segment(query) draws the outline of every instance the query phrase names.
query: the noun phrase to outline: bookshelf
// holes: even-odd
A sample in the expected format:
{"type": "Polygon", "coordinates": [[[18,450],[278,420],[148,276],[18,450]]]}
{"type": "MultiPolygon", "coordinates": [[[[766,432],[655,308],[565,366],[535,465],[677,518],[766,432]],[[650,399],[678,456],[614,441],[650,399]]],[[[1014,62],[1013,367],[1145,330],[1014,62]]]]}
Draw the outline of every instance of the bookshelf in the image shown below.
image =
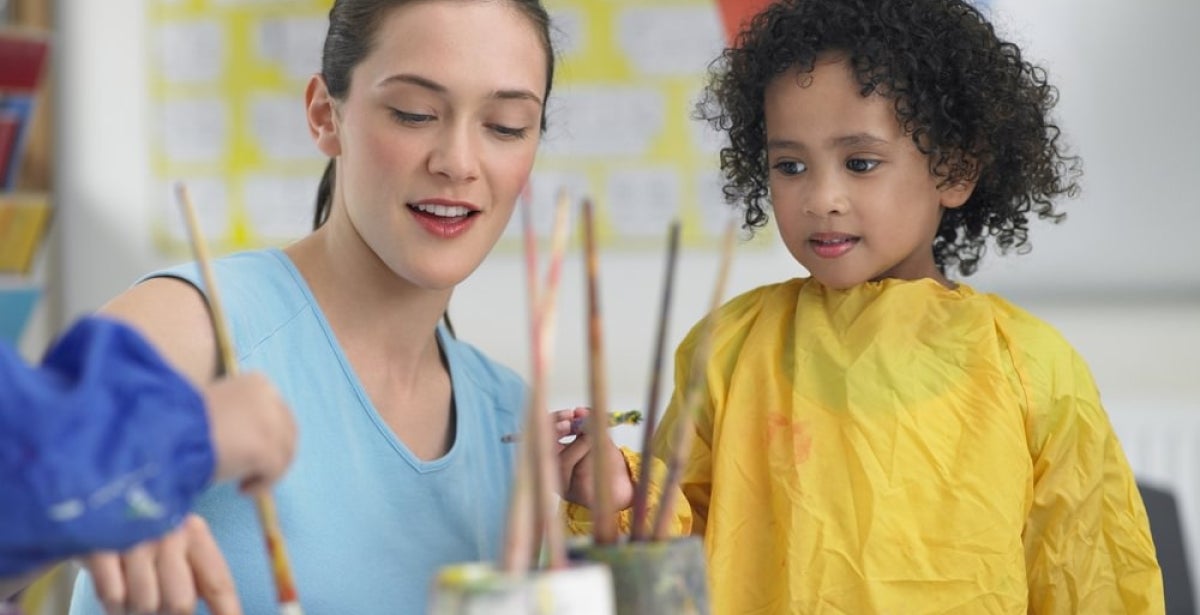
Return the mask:
{"type": "Polygon", "coordinates": [[[17,346],[31,359],[39,355],[50,332],[47,292],[50,255],[46,245],[52,215],[53,155],[53,115],[50,67],[52,9],[50,0],[10,0],[1,4],[3,23],[0,27],[0,341],[17,346]]]}
{"type": "MultiPolygon", "coordinates": [[[[6,344],[4,327],[21,328],[10,332],[18,341],[17,346],[26,359],[33,361],[39,357],[58,328],[57,299],[52,283],[57,258],[52,246],[51,219],[54,209],[54,117],[52,65],[53,0],[0,0],[0,30],[15,31],[47,41],[50,45],[39,71],[36,86],[25,91],[0,90],[0,96],[29,96],[31,110],[19,148],[8,155],[17,157],[15,173],[0,183],[0,340],[6,344]]],[[[67,613],[74,570],[73,566],[60,566],[29,587],[18,597],[19,611],[31,615],[63,615],[67,613]]],[[[0,612],[15,606],[0,601],[0,612]]]]}

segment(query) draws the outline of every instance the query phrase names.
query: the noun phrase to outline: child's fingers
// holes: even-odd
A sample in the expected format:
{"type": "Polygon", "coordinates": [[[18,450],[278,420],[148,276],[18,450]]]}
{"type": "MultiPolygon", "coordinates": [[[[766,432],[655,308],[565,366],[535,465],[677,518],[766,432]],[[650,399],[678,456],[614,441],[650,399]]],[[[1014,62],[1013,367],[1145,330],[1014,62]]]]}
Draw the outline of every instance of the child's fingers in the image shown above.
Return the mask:
{"type": "Polygon", "coordinates": [[[577,407],[572,409],[552,412],[553,427],[556,441],[581,433],[581,425],[591,409],[584,407],[577,407]]]}
{"type": "Polygon", "coordinates": [[[556,420],[553,425],[554,436],[556,441],[560,440],[573,434],[572,427],[574,421],[570,420],[556,420]]]}
{"type": "Polygon", "coordinates": [[[565,421],[568,422],[573,418],[574,413],[574,409],[565,409],[561,410],[557,410],[550,413],[551,419],[556,423],[565,421]]]}
{"type": "Polygon", "coordinates": [[[587,455],[591,449],[590,439],[585,435],[581,434],[572,442],[566,445],[564,449],[559,456],[563,466],[574,469],[587,455]]]}
{"type": "Polygon", "coordinates": [[[159,613],[160,597],[159,586],[155,564],[156,556],[156,543],[144,543],[133,548],[122,556],[122,561],[127,587],[127,596],[126,605],[133,613],[159,613]]]}
{"type": "Polygon", "coordinates": [[[85,558],[84,565],[91,575],[96,596],[103,606],[107,613],[123,613],[126,600],[126,587],[119,556],[113,552],[100,552],[85,558]]]}
{"type": "Polygon", "coordinates": [[[160,543],[157,564],[158,581],[160,589],[162,610],[169,615],[192,614],[196,607],[196,598],[195,581],[187,560],[187,543],[186,530],[181,529],[166,536],[160,543]]]}
{"type": "Polygon", "coordinates": [[[243,615],[231,573],[205,522],[197,515],[190,515],[185,522],[188,532],[188,562],[195,576],[195,582],[198,596],[208,605],[212,615],[243,615]]]}
{"type": "Polygon", "coordinates": [[[563,497],[569,501],[586,506],[590,504],[587,497],[589,484],[587,466],[584,461],[591,450],[590,440],[585,435],[580,435],[571,443],[565,446],[559,454],[559,461],[560,477],[564,492],[563,497]]]}
{"type": "Polygon", "coordinates": [[[570,409],[557,410],[550,413],[555,422],[564,421],[571,421],[588,415],[590,409],[586,407],[581,406],[570,409]]]}

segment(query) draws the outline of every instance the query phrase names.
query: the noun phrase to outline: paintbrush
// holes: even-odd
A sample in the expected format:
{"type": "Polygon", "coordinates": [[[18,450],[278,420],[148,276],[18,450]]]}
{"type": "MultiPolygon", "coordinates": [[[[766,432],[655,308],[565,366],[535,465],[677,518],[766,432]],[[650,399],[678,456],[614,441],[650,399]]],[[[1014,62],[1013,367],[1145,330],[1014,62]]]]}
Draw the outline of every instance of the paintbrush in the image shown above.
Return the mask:
{"type": "Polygon", "coordinates": [[[545,294],[538,291],[536,241],[532,219],[532,202],[527,191],[523,200],[523,225],[531,338],[532,383],[524,428],[537,436],[526,443],[518,457],[518,472],[511,501],[505,547],[502,553],[502,567],[512,575],[532,568],[531,559],[543,537],[546,541],[548,566],[555,569],[566,565],[566,553],[562,527],[556,522],[557,495],[555,487],[558,477],[553,451],[546,441],[551,437],[550,428],[539,417],[545,413],[545,396],[547,372],[553,345],[557,290],[566,243],[569,199],[563,190],[559,196],[552,235],[552,251],[545,294]]]}
{"type": "MultiPolygon", "coordinates": [[[[549,366],[553,364],[553,353],[556,330],[557,300],[563,262],[568,239],[570,199],[566,189],[560,189],[557,198],[554,223],[551,236],[551,253],[546,286],[540,311],[541,335],[540,370],[541,374],[540,399],[533,418],[544,417],[547,412],[546,402],[549,366]]],[[[568,562],[563,525],[557,515],[558,497],[561,487],[555,452],[549,443],[552,436],[550,424],[543,420],[534,420],[536,430],[532,432],[542,442],[539,446],[542,475],[540,483],[542,487],[540,504],[544,513],[544,532],[546,543],[547,566],[551,569],[564,568],[568,562]]]]}
{"type": "MultiPolygon", "coordinates": [[[[535,503],[535,484],[539,475],[535,456],[530,448],[526,447],[517,452],[513,490],[510,498],[504,545],[501,554],[501,569],[511,575],[519,574],[529,569],[537,548],[531,545],[537,541],[535,503]]],[[[521,206],[523,243],[526,273],[527,301],[530,319],[533,368],[537,366],[536,348],[539,343],[538,334],[540,323],[538,315],[540,309],[537,276],[537,249],[532,217],[532,199],[530,187],[527,183],[522,193],[521,206]]],[[[527,429],[536,411],[536,403],[531,392],[531,396],[524,421],[527,429]]]]}
{"type": "Polygon", "coordinates": [[[593,468],[593,499],[592,504],[593,540],[596,545],[614,544],[618,538],[616,513],[614,509],[608,456],[600,452],[607,450],[610,440],[607,428],[607,398],[601,309],[598,284],[599,270],[593,207],[591,199],[584,198],[583,205],[584,243],[587,286],[589,385],[590,398],[589,431],[594,439],[591,457],[593,468]]]}
{"type": "MultiPolygon", "coordinates": [[[[609,412],[608,428],[623,425],[636,425],[642,423],[642,413],[637,410],[609,412]]],[[[587,424],[590,420],[585,416],[584,418],[571,419],[568,433],[562,437],[578,436],[588,433],[587,424]]],[[[511,433],[503,435],[500,442],[509,443],[519,442],[521,438],[520,433],[511,433]]]]}
{"type": "MultiPolygon", "coordinates": [[[[176,192],[185,220],[194,257],[201,273],[206,290],[206,298],[210,311],[217,347],[225,376],[236,376],[239,370],[229,333],[208,251],[196,213],[185,185],[178,182],[176,192]]],[[[263,494],[253,498],[266,541],[267,550],[277,594],[280,615],[303,615],[297,593],[273,498],[270,494],[263,494]]]]}
{"type": "Polygon", "coordinates": [[[635,489],[632,505],[632,525],[630,539],[636,541],[645,539],[648,530],[646,526],[647,504],[652,465],[653,431],[657,423],[661,374],[664,360],[668,324],[676,266],[680,231],[680,222],[676,220],[670,225],[667,255],[655,346],[653,355],[650,381],[646,405],[646,427],[644,428],[641,455],[642,462],[635,489]]]}
{"type": "Polygon", "coordinates": [[[694,431],[695,414],[699,410],[706,386],[705,370],[711,349],[711,339],[716,323],[717,311],[722,303],[732,258],[736,223],[731,219],[726,228],[723,238],[721,258],[709,310],[703,322],[697,350],[692,359],[682,406],[672,434],[672,452],[667,464],[667,476],[662,491],[662,498],[652,526],[652,540],[659,541],[665,539],[669,520],[673,513],[674,493],[680,482],[683,470],[690,453],[694,431]]]}

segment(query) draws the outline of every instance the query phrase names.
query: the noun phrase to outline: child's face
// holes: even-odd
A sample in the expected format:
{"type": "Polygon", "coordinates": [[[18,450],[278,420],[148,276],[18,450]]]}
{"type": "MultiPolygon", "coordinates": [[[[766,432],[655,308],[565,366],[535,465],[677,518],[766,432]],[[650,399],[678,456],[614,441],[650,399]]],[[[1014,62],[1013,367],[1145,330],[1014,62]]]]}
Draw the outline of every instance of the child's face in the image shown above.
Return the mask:
{"type": "Polygon", "coordinates": [[[864,97],[846,61],[838,56],[822,56],[810,74],[791,69],[777,77],[765,90],[765,113],[771,201],[781,235],[791,254],[817,279],[831,288],[845,288],[881,278],[918,279],[928,277],[950,286],[935,266],[932,247],[943,209],[961,206],[970,194],[970,185],[938,187],[939,181],[929,170],[928,157],[921,153],[897,121],[893,101],[875,93],[864,97]]]}
{"type": "Polygon", "coordinates": [[[338,157],[336,181],[345,214],[335,212],[329,223],[343,229],[347,219],[356,234],[393,273],[421,289],[450,289],[480,265],[507,225],[519,193],[527,181],[538,145],[547,66],[542,40],[527,16],[507,2],[410,2],[390,11],[376,32],[374,49],[353,71],[349,93],[335,108],[336,137],[326,154],[338,157]]]}

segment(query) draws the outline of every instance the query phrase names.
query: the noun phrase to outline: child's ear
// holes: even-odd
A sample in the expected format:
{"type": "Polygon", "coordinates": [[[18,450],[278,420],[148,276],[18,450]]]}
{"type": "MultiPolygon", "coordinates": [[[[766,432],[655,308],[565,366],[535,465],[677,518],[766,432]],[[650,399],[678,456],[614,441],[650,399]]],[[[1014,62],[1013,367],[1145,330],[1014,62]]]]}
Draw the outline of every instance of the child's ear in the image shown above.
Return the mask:
{"type": "Polygon", "coordinates": [[[978,165],[973,158],[969,158],[966,167],[968,169],[967,176],[952,183],[946,183],[939,187],[941,204],[943,208],[950,209],[958,208],[965,204],[972,194],[976,186],[978,175],[978,165]]]}
{"type": "Polygon", "coordinates": [[[964,205],[971,195],[977,182],[973,179],[962,179],[953,184],[949,184],[940,188],[940,199],[942,207],[948,209],[954,209],[964,205]]]}
{"type": "Polygon", "coordinates": [[[317,74],[310,79],[305,93],[306,113],[310,133],[319,150],[326,156],[330,158],[338,156],[341,152],[336,113],[335,101],[330,95],[322,76],[317,74]]]}

